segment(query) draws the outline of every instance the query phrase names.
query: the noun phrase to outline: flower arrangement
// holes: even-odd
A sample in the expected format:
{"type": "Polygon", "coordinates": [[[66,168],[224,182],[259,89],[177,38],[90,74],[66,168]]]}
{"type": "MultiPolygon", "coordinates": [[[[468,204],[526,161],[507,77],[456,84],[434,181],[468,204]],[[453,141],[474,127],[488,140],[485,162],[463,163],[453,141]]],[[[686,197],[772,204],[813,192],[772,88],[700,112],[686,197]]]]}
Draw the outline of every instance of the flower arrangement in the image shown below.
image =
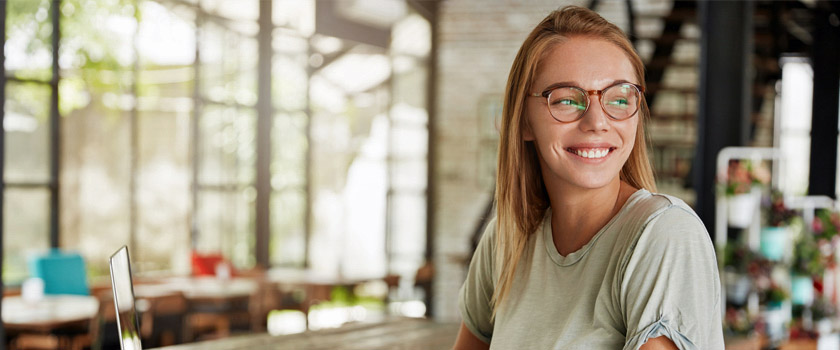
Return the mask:
{"type": "Polygon", "coordinates": [[[769,275],[769,271],[772,267],[770,263],[754,252],[749,249],[746,245],[728,242],[724,248],[724,266],[734,272],[756,276],[763,275],[766,271],[769,275]]]}
{"type": "Polygon", "coordinates": [[[724,185],[726,194],[730,196],[740,194],[749,193],[753,185],[766,184],[770,182],[770,172],[762,163],[758,166],[754,166],[752,162],[745,160],[732,159],[729,163],[726,182],[724,185]]]}
{"type": "Polygon", "coordinates": [[[760,299],[763,303],[773,305],[779,305],[784,301],[789,299],[790,297],[789,293],[784,289],[778,285],[773,282],[767,289],[763,290],[760,296],[760,299]]]}
{"type": "Polygon", "coordinates": [[[818,209],[815,214],[811,229],[815,237],[819,239],[823,239],[829,241],[833,241],[838,235],[838,228],[840,228],[840,213],[835,212],[825,209],[818,209]]]}
{"type": "Polygon", "coordinates": [[[791,266],[791,270],[793,274],[809,276],[820,278],[825,270],[825,260],[818,244],[814,239],[806,236],[798,240],[794,245],[794,249],[793,260],[791,266]]]}
{"type": "Polygon", "coordinates": [[[798,211],[788,208],[785,204],[783,195],[775,190],[770,193],[770,195],[762,200],[762,207],[765,213],[765,218],[767,226],[772,227],[781,227],[788,226],[793,220],[801,217],[798,211]]]}

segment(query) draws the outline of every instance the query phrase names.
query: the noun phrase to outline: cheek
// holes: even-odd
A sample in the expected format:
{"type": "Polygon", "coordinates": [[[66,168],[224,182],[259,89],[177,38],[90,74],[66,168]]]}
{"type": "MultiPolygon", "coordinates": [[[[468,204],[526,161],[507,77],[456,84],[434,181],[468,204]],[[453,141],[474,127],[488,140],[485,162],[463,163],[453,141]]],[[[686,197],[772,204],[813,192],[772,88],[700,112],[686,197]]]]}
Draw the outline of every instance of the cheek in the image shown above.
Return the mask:
{"type": "Polygon", "coordinates": [[[627,123],[623,125],[618,125],[617,129],[623,141],[626,145],[633,146],[635,142],[637,129],[640,126],[637,118],[635,123],[627,123]]]}
{"type": "Polygon", "coordinates": [[[547,125],[545,125],[545,116],[540,113],[542,110],[539,105],[533,104],[527,104],[524,111],[525,113],[522,128],[523,132],[523,136],[526,141],[539,141],[547,137],[546,133],[547,125]]]}

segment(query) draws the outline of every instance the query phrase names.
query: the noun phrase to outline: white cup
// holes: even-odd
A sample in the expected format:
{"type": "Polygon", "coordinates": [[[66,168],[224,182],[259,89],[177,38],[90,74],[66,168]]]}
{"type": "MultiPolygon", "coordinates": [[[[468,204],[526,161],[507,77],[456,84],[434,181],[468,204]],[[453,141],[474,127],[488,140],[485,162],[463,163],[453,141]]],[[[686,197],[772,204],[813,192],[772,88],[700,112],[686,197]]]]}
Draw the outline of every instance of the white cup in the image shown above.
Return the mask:
{"type": "Polygon", "coordinates": [[[36,302],[42,300],[44,296],[44,281],[40,278],[36,277],[32,277],[25,280],[22,285],[21,290],[21,295],[24,300],[30,302],[36,302]]]}

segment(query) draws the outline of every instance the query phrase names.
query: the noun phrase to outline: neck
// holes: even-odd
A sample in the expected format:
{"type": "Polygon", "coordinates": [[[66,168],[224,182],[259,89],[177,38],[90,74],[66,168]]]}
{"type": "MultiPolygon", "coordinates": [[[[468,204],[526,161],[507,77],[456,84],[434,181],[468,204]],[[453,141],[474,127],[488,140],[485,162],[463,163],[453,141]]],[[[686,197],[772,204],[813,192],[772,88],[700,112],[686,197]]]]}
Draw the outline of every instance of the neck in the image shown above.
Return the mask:
{"type": "Polygon", "coordinates": [[[617,177],[604,187],[594,189],[582,188],[570,185],[547,181],[546,186],[551,205],[551,221],[554,244],[560,254],[567,255],[579,249],[588,243],[597,232],[607,224],[619,211],[627,199],[634,191],[633,187],[623,182],[617,177]]]}

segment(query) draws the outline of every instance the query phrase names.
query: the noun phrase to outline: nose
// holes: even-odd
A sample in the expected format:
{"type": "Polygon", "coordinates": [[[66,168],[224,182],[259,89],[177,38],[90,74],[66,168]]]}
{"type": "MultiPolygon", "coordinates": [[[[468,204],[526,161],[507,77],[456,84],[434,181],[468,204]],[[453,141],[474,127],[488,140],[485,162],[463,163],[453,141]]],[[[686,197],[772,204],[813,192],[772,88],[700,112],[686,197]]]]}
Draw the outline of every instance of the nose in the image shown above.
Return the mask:
{"type": "Polygon", "coordinates": [[[589,104],[587,109],[579,121],[579,128],[585,132],[604,132],[608,131],[610,127],[609,118],[610,118],[606,113],[600,102],[601,94],[591,94],[588,96],[589,100],[589,104]]]}

